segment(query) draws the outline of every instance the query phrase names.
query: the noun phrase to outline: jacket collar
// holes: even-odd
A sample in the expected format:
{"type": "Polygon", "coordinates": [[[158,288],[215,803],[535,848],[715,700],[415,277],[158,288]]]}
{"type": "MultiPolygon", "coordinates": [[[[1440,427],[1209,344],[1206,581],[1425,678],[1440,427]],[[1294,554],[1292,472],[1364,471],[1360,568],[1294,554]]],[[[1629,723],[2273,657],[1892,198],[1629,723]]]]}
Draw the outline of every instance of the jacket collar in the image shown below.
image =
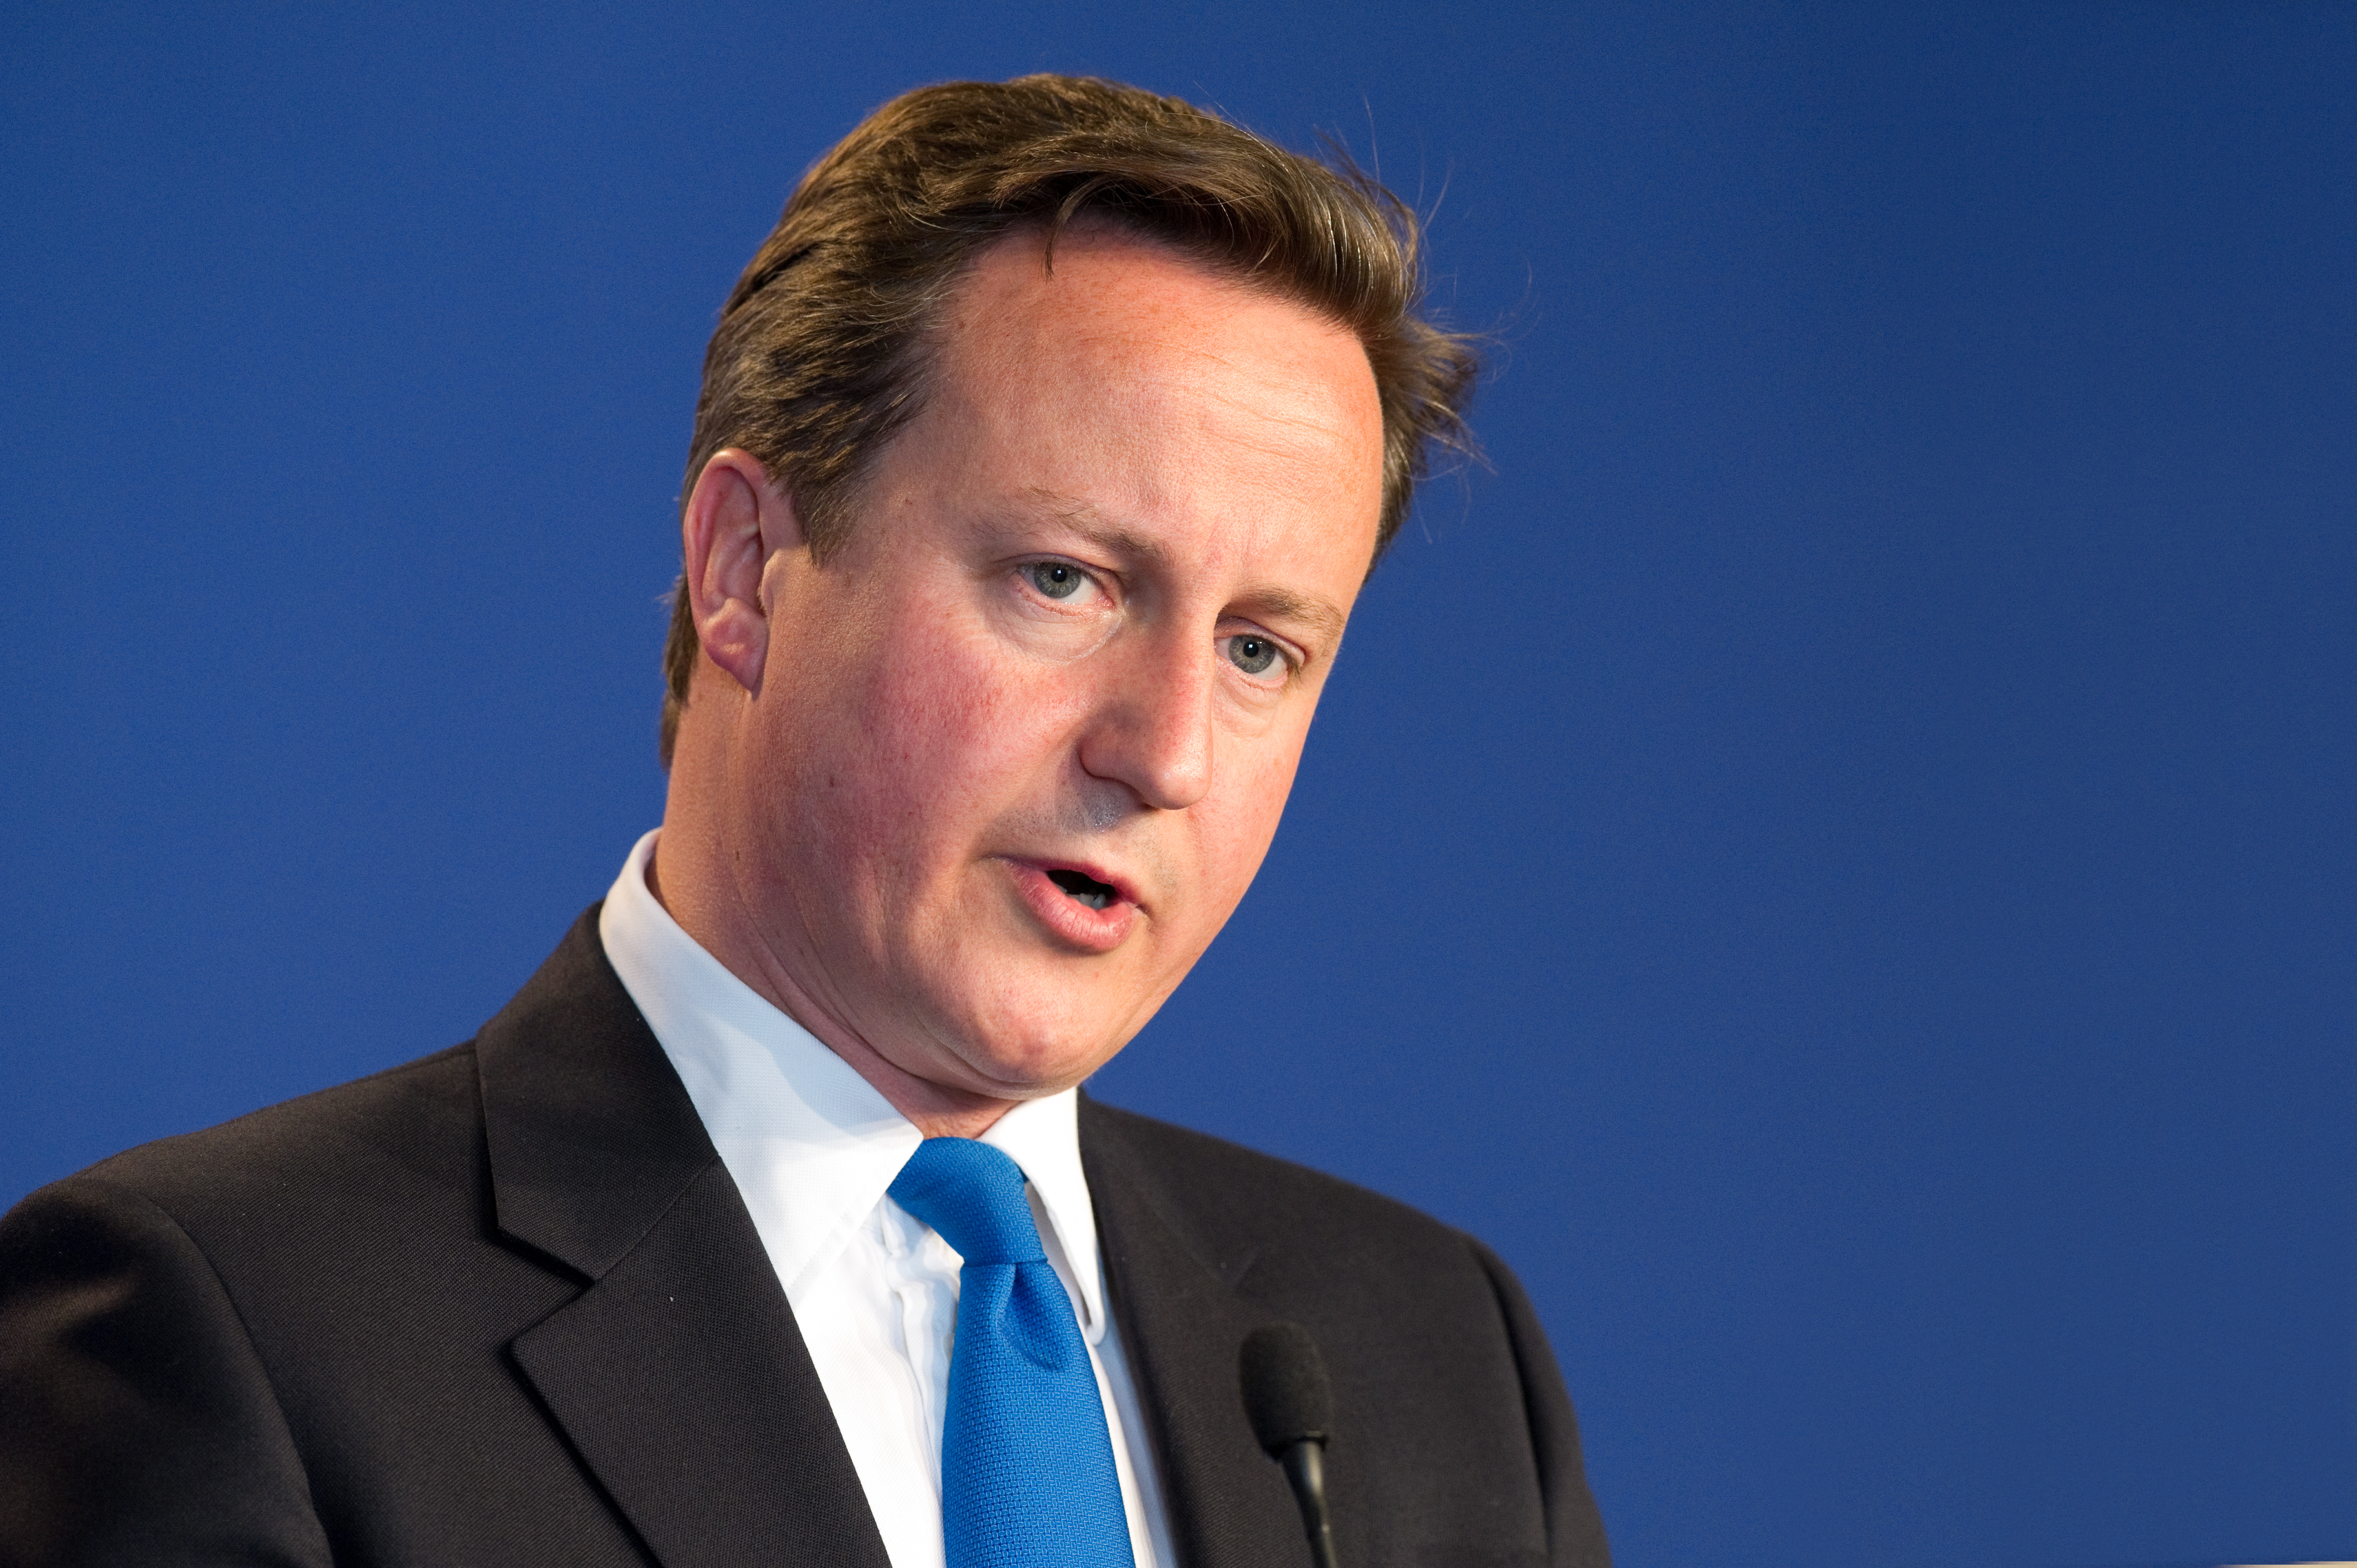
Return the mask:
{"type": "Polygon", "coordinates": [[[1253,1267],[1254,1253],[1198,1223],[1176,1176],[1139,1139],[1152,1122],[1103,1106],[1083,1096],[1080,1107],[1081,1147],[1098,1219],[1113,1314],[1121,1329],[1153,1430],[1177,1554],[1190,1568],[1296,1568],[1308,1555],[1299,1519],[1286,1480],[1253,1435],[1242,1404],[1239,1358],[1243,1338],[1275,1316],[1236,1291],[1253,1267]]]}
{"type": "Polygon", "coordinates": [[[658,1561],[671,1568],[697,1568],[748,1560],[889,1568],[862,1489],[827,1406],[826,1397],[748,1212],[679,1079],[603,954],[592,907],[515,999],[479,1033],[476,1048],[497,1225],[504,1233],[586,1279],[582,1294],[512,1342],[511,1355],[565,1435],[658,1561]]]}

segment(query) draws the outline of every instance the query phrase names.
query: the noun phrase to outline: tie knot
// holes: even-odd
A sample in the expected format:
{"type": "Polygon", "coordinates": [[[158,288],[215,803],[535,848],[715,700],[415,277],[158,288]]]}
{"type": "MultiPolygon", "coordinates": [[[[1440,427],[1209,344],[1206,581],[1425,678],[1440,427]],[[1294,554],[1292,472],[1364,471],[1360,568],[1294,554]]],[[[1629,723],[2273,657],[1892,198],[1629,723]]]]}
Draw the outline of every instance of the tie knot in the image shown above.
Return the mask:
{"type": "Polygon", "coordinates": [[[972,1139],[942,1137],[924,1140],[889,1187],[888,1194],[905,1210],[932,1228],[970,1264],[1017,1264],[1045,1262],[1044,1249],[1025,1194],[1025,1177],[1019,1166],[1000,1150],[972,1139]]]}

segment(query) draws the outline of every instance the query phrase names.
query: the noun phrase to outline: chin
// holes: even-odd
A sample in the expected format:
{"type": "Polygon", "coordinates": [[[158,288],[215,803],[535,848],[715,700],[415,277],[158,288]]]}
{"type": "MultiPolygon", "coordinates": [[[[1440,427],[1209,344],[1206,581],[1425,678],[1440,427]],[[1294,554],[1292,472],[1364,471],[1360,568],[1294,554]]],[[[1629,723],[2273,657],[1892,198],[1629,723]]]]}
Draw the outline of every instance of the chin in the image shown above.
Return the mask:
{"type": "Polygon", "coordinates": [[[1050,1015],[998,1015],[970,1020],[967,1026],[954,1031],[957,1056],[975,1075],[1009,1098],[1040,1098],[1078,1084],[1119,1051],[1128,1036],[1107,1037],[1102,1015],[1084,1019],[1050,1015]]]}

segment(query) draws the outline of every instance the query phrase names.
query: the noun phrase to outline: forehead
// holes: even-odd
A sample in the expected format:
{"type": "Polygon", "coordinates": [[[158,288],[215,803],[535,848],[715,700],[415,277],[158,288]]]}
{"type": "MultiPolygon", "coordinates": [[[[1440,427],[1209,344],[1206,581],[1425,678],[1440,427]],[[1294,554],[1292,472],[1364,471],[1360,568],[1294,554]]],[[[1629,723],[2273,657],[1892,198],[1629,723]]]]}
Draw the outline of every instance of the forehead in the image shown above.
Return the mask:
{"type": "Polygon", "coordinates": [[[1057,241],[1050,271],[1040,234],[1018,231],[977,256],[943,313],[926,415],[935,441],[955,444],[963,474],[1084,500],[1106,516],[1220,512],[1231,529],[1317,520],[1355,532],[1362,524],[1370,553],[1381,505],[1382,415],[1373,373],[1355,335],[1300,305],[1222,274],[1172,249],[1105,224],[1070,230],[1057,241]]]}

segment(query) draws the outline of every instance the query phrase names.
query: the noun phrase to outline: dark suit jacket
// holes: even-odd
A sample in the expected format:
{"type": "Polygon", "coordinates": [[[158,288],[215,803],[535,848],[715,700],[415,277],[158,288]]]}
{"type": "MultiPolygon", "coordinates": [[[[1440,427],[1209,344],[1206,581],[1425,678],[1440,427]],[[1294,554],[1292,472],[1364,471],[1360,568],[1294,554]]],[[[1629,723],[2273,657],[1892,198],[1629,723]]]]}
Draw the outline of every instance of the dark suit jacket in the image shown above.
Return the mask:
{"type": "MultiPolygon", "coordinates": [[[[31,1196],[0,1224],[0,1563],[413,1564],[819,1564],[887,1568],[858,1480],[750,1218],[676,1076],[604,956],[591,910],[518,997],[466,1046],[200,1133],[137,1148],[31,1196]]],[[[1327,1466],[1343,1564],[1604,1564],[1607,1553],[1557,1369],[1520,1287],[1480,1242],[1366,1191],[1217,1141],[1083,1100],[1079,1130],[1114,1305],[1152,1421],[1178,1555],[1191,1568],[1308,1563],[1301,1529],[1280,1471],[1254,1444],[1238,1399],[1237,1348],[1254,1326],[1286,1316],[1309,1328],[1331,1369],[1337,1418],[1327,1466]]]]}

